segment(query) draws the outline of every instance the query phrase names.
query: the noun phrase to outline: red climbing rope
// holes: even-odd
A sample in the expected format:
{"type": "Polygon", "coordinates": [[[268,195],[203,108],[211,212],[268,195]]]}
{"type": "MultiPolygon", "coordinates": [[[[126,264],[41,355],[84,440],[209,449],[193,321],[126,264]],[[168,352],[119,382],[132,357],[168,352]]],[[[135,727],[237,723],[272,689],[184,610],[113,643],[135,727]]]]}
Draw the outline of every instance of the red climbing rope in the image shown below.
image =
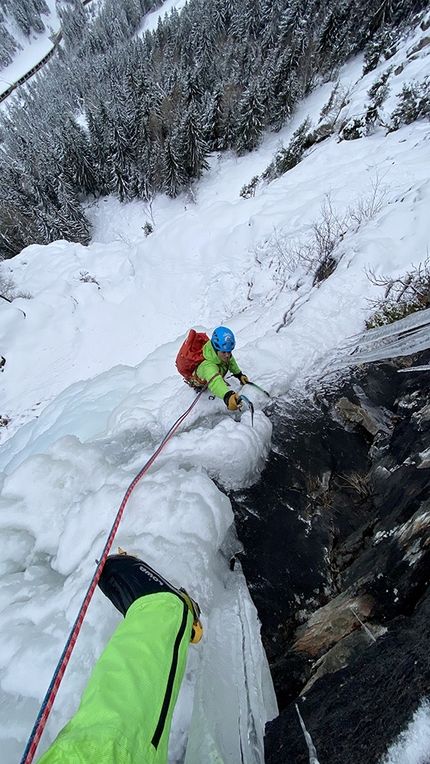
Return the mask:
{"type": "Polygon", "coordinates": [[[207,384],[198,394],[192,404],[178,419],[170,429],[157,449],[130,484],[124,496],[107,539],[104,549],[69,636],[52,678],[21,760],[21,764],[31,764],[61,682],[74,647],[90,602],[98,582],[105,562],[111,548],[127,502],[135,486],[153,463],[163,448],[196,404],[199,398],[206,388],[207,384]]]}

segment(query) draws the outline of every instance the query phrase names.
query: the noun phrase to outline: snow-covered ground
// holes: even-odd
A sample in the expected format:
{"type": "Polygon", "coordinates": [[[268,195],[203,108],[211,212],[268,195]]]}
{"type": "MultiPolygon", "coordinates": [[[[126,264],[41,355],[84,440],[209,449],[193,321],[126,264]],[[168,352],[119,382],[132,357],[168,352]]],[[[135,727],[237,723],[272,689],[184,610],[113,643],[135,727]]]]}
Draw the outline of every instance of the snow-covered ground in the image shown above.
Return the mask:
{"type": "Polygon", "coordinates": [[[146,14],[141,31],[152,31],[156,29],[159,17],[163,17],[166,13],[168,16],[174,7],[178,11],[180,11],[186,3],[187,0],[164,0],[162,6],[150,13],[146,14]]]}
{"type": "MultiPolygon", "coordinates": [[[[208,172],[189,197],[157,197],[151,205],[104,199],[87,209],[94,226],[92,243],[87,247],[60,241],[44,247],[32,246],[0,267],[30,299],[0,300],[0,351],[7,363],[0,376],[1,416],[11,420],[1,431],[0,462],[0,677],[2,696],[0,735],[3,764],[19,760],[40,705],[127,486],[195,395],[178,376],[173,360],[190,326],[210,332],[218,324],[230,325],[237,338],[235,356],[244,373],[275,396],[295,393],[339,358],[350,337],[363,331],[371,299],[380,295],[365,270],[396,277],[427,258],[430,238],[429,124],[423,120],[389,134],[382,127],[366,138],[339,142],[335,136],[314,147],[299,165],[246,200],[238,195],[243,185],[265,169],[282,141],[284,146],[307,114],[315,124],[334,86],[328,82],[313,93],[281,133],[267,135],[260,149],[244,157],[212,155],[208,172]],[[373,214],[348,224],[335,252],[338,265],[332,276],[314,287],[305,262],[291,256],[329,206],[338,216],[365,208],[377,189],[373,214]],[[155,231],[146,238],[142,226],[151,222],[155,231]]],[[[202,644],[190,648],[189,664],[174,719],[170,762],[183,762],[188,734],[187,764],[213,763],[216,749],[225,763],[237,764],[239,746],[244,747],[248,732],[240,728],[240,719],[249,718],[260,744],[246,751],[246,763],[261,761],[261,731],[265,721],[276,713],[272,687],[260,641],[257,617],[240,570],[230,571],[228,561],[232,541],[228,531],[233,519],[230,502],[217,486],[239,489],[257,480],[270,446],[271,426],[263,411],[265,399],[255,388],[244,389],[257,408],[253,428],[247,410],[239,417],[228,413],[222,401],[202,398],[132,494],[114,544],[141,556],[176,584],[185,586],[200,603],[206,632],[202,644]]],[[[120,618],[100,591],[96,591],[38,751],[39,755],[75,710],[91,669],[120,618]]],[[[369,87],[389,65],[407,64],[390,78],[391,92],[383,108],[388,118],[404,83],[429,73],[427,49],[405,58],[423,34],[419,29],[391,59],[363,78],[361,58],[342,68],[341,83],[350,90],[347,116],[363,115],[369,87]]],[[[404,764],[414,762],[404,748],[389,761],[404,764]]],[[[428,713],[418,723],[428,727],[428,713]]]]}
{"type": "Polygon", "coordinates": [[[406,730],[400,735],[398,740],[391,746],[386,756],[382,760],[381,764],[424,764],[428,759],[430,748],[430,709],[428,700],[425,700],[414,715],[413,719],[406,730]]]}

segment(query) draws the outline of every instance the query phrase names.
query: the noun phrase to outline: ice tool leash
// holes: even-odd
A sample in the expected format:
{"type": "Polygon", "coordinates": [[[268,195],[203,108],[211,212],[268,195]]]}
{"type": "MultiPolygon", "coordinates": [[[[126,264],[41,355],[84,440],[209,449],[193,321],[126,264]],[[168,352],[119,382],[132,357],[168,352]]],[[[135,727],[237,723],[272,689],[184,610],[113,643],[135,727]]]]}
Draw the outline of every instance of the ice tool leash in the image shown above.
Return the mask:
{"type": "Polygon", "coordinates": [[[191,405],[175,422],[165,436],[156,450],[130,484],[126,491],[110,531],[101,556],[71,631],[68,638],[41,706],[40,710],[21,760],[21,764],[31,764],[50,712],[74,647],[90,602],[101,575],[102,570],[112,545],[126,505],[133,490],[139,481],[153,463],[164,447],[197,403],[200,397],[207,388],[207,384],[198,394],[191,405]]]}

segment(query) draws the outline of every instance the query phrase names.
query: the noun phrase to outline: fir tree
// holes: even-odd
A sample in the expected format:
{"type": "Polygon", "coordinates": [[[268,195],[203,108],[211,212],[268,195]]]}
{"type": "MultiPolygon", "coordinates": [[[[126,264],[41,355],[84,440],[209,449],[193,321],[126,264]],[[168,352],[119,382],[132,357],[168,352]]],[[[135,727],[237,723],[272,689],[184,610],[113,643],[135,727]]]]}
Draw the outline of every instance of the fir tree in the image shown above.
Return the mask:
{"type": "Polygon", "coordinates": [[[9,160],[7,164],[1,168],[0,176],[3,182],[0,188],[0,254],[4,257],[9,258],[20,252],[23,248],[34,241],[35,231],[32,227],[30,208],[22,184],[22,175],[18,166],[15,162],[9,160]]]}
{"type": "Polygon", "coordinates": [[[72,188],[75,188],[78,193],[85,195],[91,194],[98,195],[98,180],[91,154],[89,136],[72,118],[68,118],[62,134],[62,152],[61,163],[65,177],[72,188]]]}
{"type": "Polygon", "coordinates": [[[124,11],[127,21],[130,32],[134,32],[138,28],[143,15],[141,7],[139,0],[124,0],[124,11]]]}
{"type": "Polygon", "coordinates": [[[238,103],[240,96],[241,90],[238,84],[234,82],[228,82],[225,87],[222,97],[221,110],[221,149],[231,148],[234,144],[237,131],[237,123],[238,103]]]}
{"type": "Polygon", "coordinates": [[[0,20],[0,70],[12,63],[13,57],[17,50],[21,47],[15,40],[0,20]]]}
{"type": "Polygon", "coordinates": [[[344,62],[351,51],[351,46],[346,42],[349,36],[351,15],[348,0],[337,3],[334,7],[330,9],[328,15],[324,18],[322,28],[318,36],[317,47],[324,73],[327,72],[327,75],[330,79],[337,67],[344,62]]]}
{"type": "Polygon", "coordinates": [[[87,17],[84,7],[81,0],[71,0],[71,3],[66,6],[59,6],[58,11],[61,21],[62,32],[65,45],[72,51],[78,47],[82,43],[86,29],[87,17]]]}
{"type": "Polygon", "coordinates": [[[147,183],[148,188],[154,193],[165,190],[163,186],[164,182],[164,177],[163,173],[164,169],[164,151],[162,146],[158,140],[156,140],[151,142],[149,161],[149,173],[147,183]]]}
{"type": "Polygon", "coordinates": [[[223,93],[220,85],[213,94],[206,108],[204,118],[204,136],[210,150],[219,150],[223,148],[222,129],[222,109],[223,93]]]}
{"type": "Polygon", "coordinates": [[[165,193],[172,198],[176,197],[186,182],[187,178],[182,170],[174,140],[174,138],[168,138],[165,143],[162,167],[162,173],[163,181],[162,188],[165,193]]]}
{"type": "Polygon", "coordinates": [[[31,0],[31,2],[36,12],[40,13],[41,14],[49,14],[50,12],[49,6],[45,0],[31,0]]]}
{"type": "Polygon", "coordinates": [[[108,119],[108,112],[105,103],[101,102],[86,110],[86,121],[88,125],[91,155],[94,162],[94,169],[98,182],[98,189],[100,194],[104,194],[108,192],[108,188],[111,184],[109,180],[108,155],[107,151],[109,122],[108,119]]]}
{"type": "Polygon", "coordinates": [[[263,22],[261,13],[260,0],[249,0],[242,9],[241,18],[242,24],[244,24],[248,35],[257,40],[260,34],[263,22]]]}
{"type": "Polygon", "coordinates": [[[243,154],[256,148],[260,141],[264,127],[264,107],[258,91],[258,85],[256,84],[246,91],[239,105],[239,114],[237,126],[236,148],[239,154],[243,154]]]}
{"type": "Polygon", "coordinates": [[[298,82],[292,82],[292,73],[290,69],[288,50],[283,53],[274,65],[271,91],[272,95],[270,100],[269,121],[272,126],[277,130],[281,128],[285,122],[291,115],[296,103],[296,93],[298,89],[298,82]]]}
{"type": "Polygon", "coordinates": [[[210,169],[206,159],[208,152],[208,148],[203,136],[202,124],[195,106],[191,106],[187,111],[180,126],[178,134],[178,158],[184,178],[191,180],[199,178],[204,170],[210,169]]]}
{"type": "Polygon", "coordinates": [[[28,37],[30,34],[32,29],[37,33],[41,33],[45,31],[45,26],[40,16],[40,13],[49,13],[49,8],[43,0],[21,0],[16,4],[11,4],[10,9],[14,18],[22,32],[28,37]]]}

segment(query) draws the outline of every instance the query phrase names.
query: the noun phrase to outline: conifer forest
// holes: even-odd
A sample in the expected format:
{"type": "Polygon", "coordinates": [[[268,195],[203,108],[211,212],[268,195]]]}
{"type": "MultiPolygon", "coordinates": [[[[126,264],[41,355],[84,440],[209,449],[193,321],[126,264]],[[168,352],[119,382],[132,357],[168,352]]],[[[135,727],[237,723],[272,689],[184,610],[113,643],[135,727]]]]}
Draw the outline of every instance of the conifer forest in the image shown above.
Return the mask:
{"type": "MultiPolygon", "coordinates": [[[[0,114],[0,257],[12,257],[29,244],[46,244],[59,238],[87,244],[91,234],[83,203],[89,198],[115,193],[121,201],[139,199],[149,201],[158,191],[174,197],[203,175],[210,153],[231,150],[240,155],[257,147],[265,130],[279,130],[291,116],[298,102],[320,82],[335,79],[337,69],[353,54],[365,50],[365,65],[370,71],[383,55],[387,58],[397,32],[406,26],[412,15],[427,5],[426,0],[214,0],[189,0],[179,14],[175,9],[159,21],[156,30],[138,34],[144,15],[161,4],[154,0],[107,0],[85,4],[80,0],[64,0],[59,7],[63,38],[49,64],[10,97],[0,114]]],[[[24,35],[44,30],[45,0],[0,0],[0,68],[10,63],[17,44],[3,21],[12,16],[24,35]]]]}

